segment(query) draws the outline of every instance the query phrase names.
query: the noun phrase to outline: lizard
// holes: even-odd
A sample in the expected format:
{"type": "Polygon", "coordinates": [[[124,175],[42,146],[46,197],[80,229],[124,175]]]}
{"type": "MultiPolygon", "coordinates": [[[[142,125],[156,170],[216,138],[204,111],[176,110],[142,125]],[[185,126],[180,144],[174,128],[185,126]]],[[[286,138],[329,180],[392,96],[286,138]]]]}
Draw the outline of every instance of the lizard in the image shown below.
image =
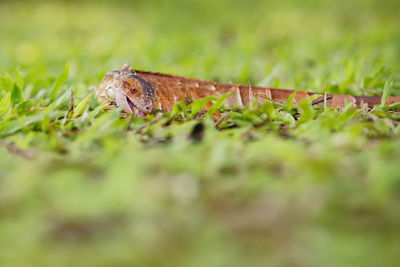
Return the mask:
{"type": "MultiPolygon", "coordinates": [[[[108,72],[102,80],[96,92],[96,98],[98,102],[108,102],[110,105],[119,107],[124,113],[133,113],[140,117],[144,117],[148,114],[160,110],[166,112],[170,112],[175,104],[183,100],[186,104],[208,96],[221,97],[229,93],[231,93],[226,99],[224,103],[227,107],[239,107],[248,106],[255,101],[260,105],[264,104],[267,100],[284,103],[294,93],[294,101],[298,102],[305,98],[309,98],[315,95],[319,95],[312,103],[316,105],[326,105],[333,108],[341,108],[345,107],[346,103],[351,103],[352,107],[365,107],[370,109],[377,105],[381,104],[382,96],[359,96],[336,94],[325,94],[303,91],[246,85],[230,84],[220,83],[198,79],[159,73],[143,71],[135,71],[128,62],[119,69],[108,72]]],[[[400,102],[400,96],[389,96],[385,103],[386,106],[400,102]]]]}

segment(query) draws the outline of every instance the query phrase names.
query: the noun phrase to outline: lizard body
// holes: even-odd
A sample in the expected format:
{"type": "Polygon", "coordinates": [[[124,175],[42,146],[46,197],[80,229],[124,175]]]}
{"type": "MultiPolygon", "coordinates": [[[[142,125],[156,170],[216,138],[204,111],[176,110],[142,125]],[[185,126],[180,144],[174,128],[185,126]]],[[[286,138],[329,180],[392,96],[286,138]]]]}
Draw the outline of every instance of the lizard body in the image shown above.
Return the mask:
{"type": "MultiPolygon", "coordinates": [[[[198,79],[165,74],[142,71],[136,71],[131,68],[129,64],[125,64],[120,70],[112,71],[106,74],[101,83],[96,93],[96,98],[100,101],[110,101],[110,103],[122,108],[124,112],[131,113],[137,112],[137,115],[141,117],[156,110],[171,111],[173,106],[178,102],[183,100],[187,103],[209,96],[220,97],[228,93],[233,92],[225,101],[225,105],[229,107],[240,107],[247,106],[256,100],[258,104],[262,104],[270,99],[277,102],[286,102],[291,94],[296,90],[279,89],[267,87],[219,83],[198,79]]],[[[370,108],[381,103],[382,96],[358,96],[334,94],[326,94],[317,98],[313,103],[319,105],[324,105],[325,101],[328,107],[344,107],[346,103],[352,103],[353,107],[358,106],[364,106],[370,108]]],[[[293,99],[297,102],[305,98],[310,98],[312,95],[319,94],[305,91],[297,91],[293,99]]],[[[384,104],[389,105],[400,102],[400,96],[390,96],[384,104]]]]}

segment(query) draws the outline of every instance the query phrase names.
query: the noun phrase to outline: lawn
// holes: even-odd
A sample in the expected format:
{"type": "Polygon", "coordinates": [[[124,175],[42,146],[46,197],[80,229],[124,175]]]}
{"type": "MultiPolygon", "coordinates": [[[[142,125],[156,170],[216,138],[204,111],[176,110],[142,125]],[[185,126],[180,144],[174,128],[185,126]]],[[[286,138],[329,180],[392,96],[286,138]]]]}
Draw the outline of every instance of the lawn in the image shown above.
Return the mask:
{"type": "Polygon", "coordinates": [[[307,102],[292,105],[267,102],[264,106],[230,110],[220,109],[225,118],[217,123],[209,114],[199,119],[191,107],[177,106],[172,113],[156,113],[143,118],[122,118],[117,110],[107,111],[94,100],[93,91],[107,71],[118,68],[128,61],[137,69],[175,74],[217,81],[334,93],[373,95],[385,93],[400,95],[400,2],[395,0],[342,0],[332,1],[292,0],[266,1],[161,0],[149,1],[0,1],[0,266],[344,266],[398,266],[400,256],[400,109],[377,106],[372,110],[345,108],[340,110],[316,107],[307,102]]]}

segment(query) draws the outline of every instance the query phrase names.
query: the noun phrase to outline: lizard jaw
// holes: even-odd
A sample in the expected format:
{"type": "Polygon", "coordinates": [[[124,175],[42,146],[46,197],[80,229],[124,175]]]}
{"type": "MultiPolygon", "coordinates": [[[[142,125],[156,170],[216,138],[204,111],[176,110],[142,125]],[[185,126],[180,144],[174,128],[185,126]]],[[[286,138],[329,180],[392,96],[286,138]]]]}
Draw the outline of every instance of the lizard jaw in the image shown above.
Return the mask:
{"type": "Polygon", "coordinates": [[[132,114],[135,113],[135,109],[136,110],[138,111],[137,116],[141,118],[145,117],[147,114],[141,110],[126,96],[126,101],[130,110],[132,114]]]}

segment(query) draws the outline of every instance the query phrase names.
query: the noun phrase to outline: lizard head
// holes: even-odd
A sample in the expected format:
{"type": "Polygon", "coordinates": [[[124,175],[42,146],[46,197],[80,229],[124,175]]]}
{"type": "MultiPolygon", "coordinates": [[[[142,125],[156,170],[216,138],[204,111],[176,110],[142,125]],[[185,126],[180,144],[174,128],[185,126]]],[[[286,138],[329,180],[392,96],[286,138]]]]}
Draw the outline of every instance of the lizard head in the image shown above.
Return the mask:
{"type": "Polygon", "coordinates": [[[153,104],[155,97],[155,90],[153,86],[137,75],[133,68],[127,62],[121,69],[108,72],[101,82],[97,93],[97,97],[103,100],[107,100],[119,107],[121,107],[124,112],[129,113],[137,113],[137,117],[144,117],[153,110],[153,104]]]}

